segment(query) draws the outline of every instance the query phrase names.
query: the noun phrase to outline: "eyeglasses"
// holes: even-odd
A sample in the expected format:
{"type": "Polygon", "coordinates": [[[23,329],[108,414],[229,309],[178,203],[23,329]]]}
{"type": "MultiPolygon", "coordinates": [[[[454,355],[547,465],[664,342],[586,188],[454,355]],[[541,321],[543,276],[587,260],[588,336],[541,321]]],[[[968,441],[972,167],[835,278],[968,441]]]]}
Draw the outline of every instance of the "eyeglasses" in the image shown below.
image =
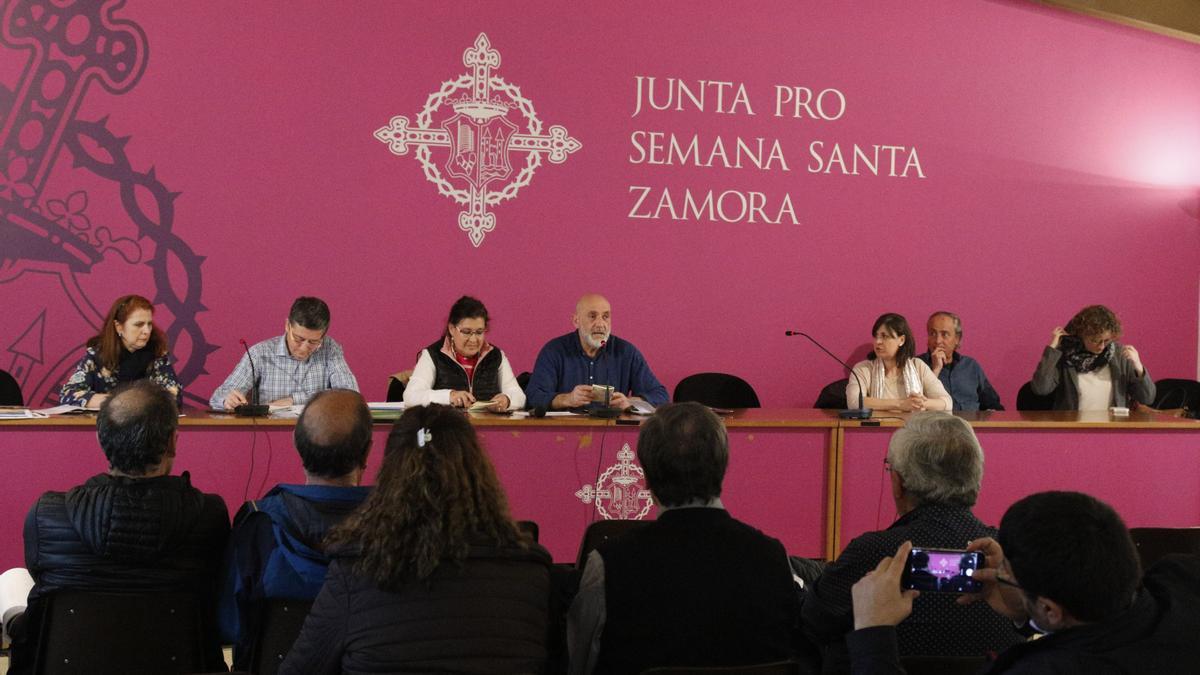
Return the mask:
{"type": "Polygon", "coordinates": [[[885,472],[890,473],[894,470],[889,460],[885,457],[884,462],[884,468],[885,472]]]}
{"type": "Polygon", "coordinates": [[[487,328],[475,329],[464,329],[456,326],[455,328],[457,332],[466,338],[469,339],[473,337],[478,337],[482,338],[488,331],[487,328]]]}
{"type": "Polygon", "coordinates": [[[295,334],[289,325],[287,333],[290,341],[297,347],[307,344],[315,350],[320,348],[323,343],[323,337],[315,340],[303,338],[295,334]]]}

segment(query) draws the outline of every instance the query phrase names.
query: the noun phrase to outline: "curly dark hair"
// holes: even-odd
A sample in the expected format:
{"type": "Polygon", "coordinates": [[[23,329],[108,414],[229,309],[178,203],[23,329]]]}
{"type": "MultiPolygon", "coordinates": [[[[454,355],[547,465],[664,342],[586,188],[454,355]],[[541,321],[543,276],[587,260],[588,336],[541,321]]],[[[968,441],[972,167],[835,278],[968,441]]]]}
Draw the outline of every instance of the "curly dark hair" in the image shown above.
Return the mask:
{"type": "Polygon", "coordinates": [[[1080,310],[1067,324],[1064,329],[1068,334],[1081,338],[1095,338],[1109,331],[1114,340],[1120,337],[1122,333],[1122,327],[1120,321],[1110,309],[1102,305],[1091,305],[1080,310]]]}
{"type": "Polygon", "coordinates": [[[390,432],[376,486],[362,505],[327,537],[327,547],[344,546],[361,551],[354,569],[386,590],[396,590],[408,580],[426,580],[440,564],[447,561],[461,565],[467,556],[472,542],[481,540],[502,547],[528,547],[528,540],[510,516],[507,500],[495,471],[466,416],[452,407],[433,404],[406,409],[390,432]],[[429,432],[422,445],[417,436],[421,430],[429,432]]]}

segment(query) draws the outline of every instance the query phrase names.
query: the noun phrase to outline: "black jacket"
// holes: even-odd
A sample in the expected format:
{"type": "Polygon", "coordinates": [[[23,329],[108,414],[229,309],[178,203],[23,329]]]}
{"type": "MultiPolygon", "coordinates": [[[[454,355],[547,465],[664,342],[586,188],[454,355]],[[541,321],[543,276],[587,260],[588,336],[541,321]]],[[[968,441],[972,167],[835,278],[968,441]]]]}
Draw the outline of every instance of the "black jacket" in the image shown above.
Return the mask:
{"type": "Polygon", "coordinates": [[[187,472],[182,475],[135,479],[100,474],[67,492],[45,492],[30,510],[24,526],[26,565],[35,582],[15,638],[11,673],[23,672],[34,655],[36,636],[31,634],[39,624],[45,597],[60,589],[139,592],[191,592],[213,599],[214,609],[211,642],[216,661],[222,664],[215,626],[216,587],[222,552],[229,533],[229,516],[222,498],[192,488],[187,472]]]}
{"type": "Polygon", "coordinates": [[[1068,629],[1010,648],[999,656],[988,673],[1028,674],[1053,672],[1068,675],[1110,675],[1144,673],[1167,674],[1200,672],[1200,556],[1168,556],[1150,568],[1143,579],[1143,587],[1131,608],[1109,620],[1068,629]]]}
{"type": "Polygon", "coordinates": [[[727,511],[717,508],[683,508],[663,511],[656,520],[609,542],[599,549],[605,569],[605,619],[596,669],[596,673],[637,673],[656,666],[732,666],[783,660],[793,656],[792,637],[798,621],[798,608],[785,549],[780,542],[731,517],[727,511]]]}
{"type": "Polygon", "coordinates": [[[550,588],[550,554],[534,543],[529,550],[472,546],[464,565],[442,564],[427,581],[406,583],[398,592],[383,591],[373,581],[354,572],[355,557],[336,558],[329,567],[325,583],[294,646],[279,670],[279,674],[392,673],[541,673],[546,665],[550,588]]]}

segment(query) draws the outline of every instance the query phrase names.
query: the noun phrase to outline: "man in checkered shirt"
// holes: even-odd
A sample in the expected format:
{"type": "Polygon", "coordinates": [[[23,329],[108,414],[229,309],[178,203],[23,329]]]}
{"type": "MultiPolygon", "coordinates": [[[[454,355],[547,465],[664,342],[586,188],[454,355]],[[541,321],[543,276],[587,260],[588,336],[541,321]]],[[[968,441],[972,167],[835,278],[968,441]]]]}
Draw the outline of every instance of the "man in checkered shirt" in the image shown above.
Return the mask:
{"type": "Polygon", "coordinates": [[[273,406],[304,405],[317,392],[334,388],[358,391],[357,381],[347,365],[341,345],[327,335],[330,318],[329,306],[317,297],[298,297],[290,309],[283,335],[263,341],[249,348],[258,382],[257,398],[253,394],[254,378],[248,357],[244,355],[224,383],[214,391],[209,402],[213,409],[232,409],[247,403],[267,403],[273,406]]]}

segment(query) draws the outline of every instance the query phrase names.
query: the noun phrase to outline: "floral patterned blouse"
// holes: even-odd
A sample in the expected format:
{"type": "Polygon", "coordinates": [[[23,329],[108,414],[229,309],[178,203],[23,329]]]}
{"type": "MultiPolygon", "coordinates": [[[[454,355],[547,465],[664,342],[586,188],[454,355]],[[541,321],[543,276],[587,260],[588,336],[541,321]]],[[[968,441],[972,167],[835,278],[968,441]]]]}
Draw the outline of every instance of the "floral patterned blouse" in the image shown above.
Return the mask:
{"type": "MultiPolygon", "coordinates": [[[[101,368],[97,349],[88,347],[84,356],[77,365],[72,375],[62,386],[60,392],[60,403],[66,405],[86,406],[93,394],[109,392],[119,384],[116,372],[111,372],[101,368]]],[[[152,361],[146,377],[166,389],[174,388],[178,404],[182,401],[183,391],[173,367],[170,362],[171,356],[167,354],[152,361]]]]}

